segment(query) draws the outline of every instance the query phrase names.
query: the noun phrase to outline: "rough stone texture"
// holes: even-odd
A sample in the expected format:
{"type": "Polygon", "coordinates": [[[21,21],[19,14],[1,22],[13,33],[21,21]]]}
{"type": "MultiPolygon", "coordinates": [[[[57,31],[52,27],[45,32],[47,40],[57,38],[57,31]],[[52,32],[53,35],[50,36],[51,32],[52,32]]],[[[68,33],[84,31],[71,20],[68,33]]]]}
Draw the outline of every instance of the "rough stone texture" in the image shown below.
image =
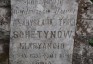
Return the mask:
{"type": "Polygon", "coordinates": [[[79,2],[78,0],[79,6],[78,15],[77,26],[75,38],[73,56],[73,64],[93,64],[93,48],[90,44],[89,46],[89,39],[92,38],[93,38],[93,5],[91,1],[87,0],[80,0],[79,2]]]}
{"type": "Polygon", "coordinates": [[[0,7],[8,7],[12,4],[10,4],[10,0],[0,0],[0,7]]]}
{"type": "Polygon", "coordinates": [[[10,21],[11,11],[10,4],[10,0],[0,0],[0,64],[8,64],[9,52],[9,43],[10,39],[9,36],[10,38],[9,32],[10,34],[10,21]]]}
{"type": "Polygon", "coordinates": [[[1,7],[0,10],[0,29],[3,30],[10,31],[10,26],[9,28],[10,22],[10,16],[11,12],[10,14],[10,8],[1,7]]]}

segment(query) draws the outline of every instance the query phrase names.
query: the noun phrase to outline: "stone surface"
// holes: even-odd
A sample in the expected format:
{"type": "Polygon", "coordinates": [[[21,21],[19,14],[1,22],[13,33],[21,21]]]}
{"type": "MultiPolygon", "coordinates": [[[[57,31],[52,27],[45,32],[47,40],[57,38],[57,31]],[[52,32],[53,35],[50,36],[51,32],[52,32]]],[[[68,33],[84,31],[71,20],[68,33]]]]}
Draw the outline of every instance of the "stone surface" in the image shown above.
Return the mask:
{"type": "Polygon", "coordinates": [[[11,5],[10,2],[10,0],[0,0],[0,7],[7,7],[11,5]]]}
{"type": "Polygon", "coordinates": [[[72,60],[73,48],[74,40],[75,32],[77,16],[78,4],[76,1],[77,0],[11,0],[12,11],[11,22],[11,32],[10,49],[10,64],[44,64],[72,64],[72,60]]]}
{"type": "Polygon", "coordinates": [[[92,6],[93,8],[93,3],[89,0],[80,0],[79,3],[78,17],[77,24],[77,28],[75,36],[75,42],[74,43],[76,44],[74,44],[73,59],[73,64],[93,64],[93,50],[92,52],[93,48],[90,44],[89,46],[89,41],[92,37],[93,39],[93,16],[92,18],[93,14],[92,10],[93,12],[92,6]]]}
{"type": "Polygon", "coordinates": [[[10,0],[0,0],[0,64],[8,64],[9,62],[8,63],[9,57],[9,48],[10,34],[10,23],[11,11],[10,4],[10,0]]]}
{"type": "Polygon", "coordinates": [[[10,18],[11,14],[10,10],[12,9],[8,8],[1,7],[0,10],[0,29],[5,30],[3,31],[7,30],[5,31],[10,31],[10,18]]]}

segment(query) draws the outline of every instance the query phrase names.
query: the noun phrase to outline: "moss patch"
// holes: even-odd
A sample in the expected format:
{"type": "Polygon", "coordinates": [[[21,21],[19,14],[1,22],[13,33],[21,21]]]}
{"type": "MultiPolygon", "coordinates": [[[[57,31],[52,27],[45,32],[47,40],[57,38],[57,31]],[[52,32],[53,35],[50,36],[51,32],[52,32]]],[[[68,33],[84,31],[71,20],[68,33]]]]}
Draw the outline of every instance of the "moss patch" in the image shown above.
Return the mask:
{"type": "Polygon", "coordinates": [[[93,46],[93,38],[89,40],[89,43],[92,47],[93,46]]]}
{"type": "Polygon", "coordinates": [[[93,3],[93,0],[90,1],[93,3]]]}

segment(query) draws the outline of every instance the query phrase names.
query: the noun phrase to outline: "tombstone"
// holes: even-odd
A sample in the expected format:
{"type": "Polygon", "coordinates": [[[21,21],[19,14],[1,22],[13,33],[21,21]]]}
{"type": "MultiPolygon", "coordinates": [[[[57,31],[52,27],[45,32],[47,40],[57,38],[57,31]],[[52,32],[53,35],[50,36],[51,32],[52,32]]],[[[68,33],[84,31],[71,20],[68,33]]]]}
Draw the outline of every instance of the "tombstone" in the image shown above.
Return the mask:
{"type": "Polygon", "coordinates": [[[10,56],[9,61],[10,59],[10,64],[72,64],[72,57],[73,49],[74,39],[76,24],[77,16],[78,6],[78,2],[77,4],[76,0],[11,0],[11,7],[12,11],[11,24],[10,47],[10,56]]]}

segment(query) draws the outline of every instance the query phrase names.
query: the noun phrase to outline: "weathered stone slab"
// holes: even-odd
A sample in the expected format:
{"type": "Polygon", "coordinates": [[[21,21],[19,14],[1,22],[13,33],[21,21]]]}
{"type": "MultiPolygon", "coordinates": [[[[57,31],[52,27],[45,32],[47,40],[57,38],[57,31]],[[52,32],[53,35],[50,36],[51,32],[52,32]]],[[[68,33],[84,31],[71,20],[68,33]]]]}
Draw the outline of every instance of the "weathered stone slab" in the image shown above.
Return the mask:
{"type": "Polygon", "coordinates": [[[73,47],[74,41],[73,36],[74,38],[76,24],[77,16],[78,5],[76,1],[74,0],[11,0],[12,9],[11,26],[11,32],[10,49],[10,64],[72,64],[72,59],[73,47]]]}

